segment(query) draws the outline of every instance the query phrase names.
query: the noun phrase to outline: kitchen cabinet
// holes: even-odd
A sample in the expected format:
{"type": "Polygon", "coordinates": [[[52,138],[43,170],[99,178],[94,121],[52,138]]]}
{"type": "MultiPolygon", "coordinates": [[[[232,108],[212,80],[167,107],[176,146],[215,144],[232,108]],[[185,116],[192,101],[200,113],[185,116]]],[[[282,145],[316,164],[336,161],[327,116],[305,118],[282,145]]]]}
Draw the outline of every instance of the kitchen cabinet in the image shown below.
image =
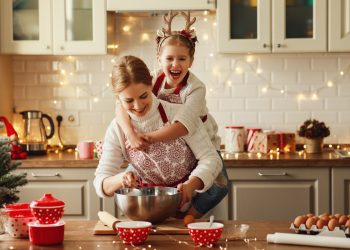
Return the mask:
{"type": "Polygon", "coordinates": [[[350,22],[349,24],[350,16],[350,0],[329,0],[328,3],[328,10],[329,8],[328,15],[329,20],[328,33],[328,50],[334,52],[341,52],[350,51],[350,22]]]}
{"type": "Polygon", "coordinates": [[[127,0],[129,1],[121,0],[107,0],[107,10],[110,11],[146,11],[169,10],[204,10],[215,9],[215,0],[190,0],[192,1],[184,0],[160,0],[162,1],[156,0],[145,0],[141,1],[137,0],[127,0]]]}
{"type": "Polygon", "coordinates": [[[335,214],[335,213],[350,214],[350,172],[348,168],[332,168],[332,202],[331,200],[332,206],[332,213],[335,214]]]}
{"type": "Polygon", "coordinates": [[[106,1],[96,0],[29,0],[25,1],[21,0],[2,0],[0,9],[1,33],[1,52],[12,54],[45,54],[68,55],[97,54],[105,54],[107,46],[106,38],[107,34],[106,15],[106,1]]]}
{"type": "Polygon", "coordinates": [[[51,193],[55,197],[65,202],[64,217],[65,220],[72,219],[98,219],[97,214],[100,209],[101,200],[97,195],[94,188],[93,183],[95,168],[31,168],[29,169],[18,169],[17,172],[26,172],[27,174],[28,183],[19,189],[20,202],[30,203],[32,201],[41,198],[44,193],[51,193]]]}
{"type": "Polygon", "coordinates": [[[222,0],[217,2],[218,38],[218,51],[225,53],[235,52],[237,53],[246,52],[263,53],[276,52],[280,53],[287,52],[325,52],[327,49],[327,0],[222,0]]]}
{"type": "Polygon", "coordinates": [[[228,200],[228,209],[229,219],[240,220],[292,220],[297,215],[309,213],[319,214],[330,211],[330,168],[230,168],[228,171],[229,178],[231,185],[228,200]]]}

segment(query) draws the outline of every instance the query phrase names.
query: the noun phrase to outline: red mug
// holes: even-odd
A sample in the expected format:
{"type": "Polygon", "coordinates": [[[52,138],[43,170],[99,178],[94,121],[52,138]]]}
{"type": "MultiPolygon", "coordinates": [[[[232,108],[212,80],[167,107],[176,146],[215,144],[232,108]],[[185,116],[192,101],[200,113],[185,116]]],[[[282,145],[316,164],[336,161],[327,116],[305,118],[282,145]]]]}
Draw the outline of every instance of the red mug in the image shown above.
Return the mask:
{"type": "Polygon", "coordinates": [[[79,153],[79,158],[82,159],[93,159],[94,157],[94,142],[90,141],[82,141],[77,144],[77,149],[79,153]]]}

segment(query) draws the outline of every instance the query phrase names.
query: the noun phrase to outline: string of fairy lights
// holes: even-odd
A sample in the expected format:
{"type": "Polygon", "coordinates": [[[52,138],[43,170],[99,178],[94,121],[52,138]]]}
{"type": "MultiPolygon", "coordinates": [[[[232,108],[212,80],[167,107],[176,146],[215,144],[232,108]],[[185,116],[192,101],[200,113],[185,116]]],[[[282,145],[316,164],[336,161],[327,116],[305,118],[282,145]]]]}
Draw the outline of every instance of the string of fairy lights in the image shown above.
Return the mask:
{"type": "MultiPolygon", "coordinates": [[[[300,91],[290,90],[279,84],[274,84],[269,78],[264,75],[264,69],[257,64],[258,56],[250,54],[241,56],[236,57],[230,71],[226,72],[226,76],[224,76],[225,72],[219,66],[211,68],[212,79],[207,79],[208,92],[214,92],[218,84],[221,84],[227,87],[232,87],[234,83],[231,79],[233,74],[243,74],[247,72],[253,73],[260,81],[259,85],[261,85],[260,89],[262,94],[267,93],[270,91],[279,92],[282,96],[295,95],[298,101],[309,100],[318,100],[320,92],[325,89],[335,87],[350,71],[350,63],[337,72],[334,72],[334,77],[328,77],[328,80],[318,87],[307,90],[300,91]]],[[[109,80],[99,91],[94,90],[89,86],[78,87],[77,92],[78,97],[82,96],[86,96],[94,102],[98,102],[105,92],[110,91],[110,82],[111,74],[109,74],[109,80]]],[[[215,15],[211,15],[209,11],[204,11],[200,18],[205,23],[211,23],[212,29],[205,29],[203,33],[199,36],[199,41],[208,42],[210,38],[216,40],[216,25],[215,15]]],[[[69,77],[77,73],[76,67],[71,67],[70,69],[58,68],[60,75],[60,85],[63,86],[70,84],[69,77]]],[[[133,25],[137,25],[133,17],[125,18],[127,22],[122,28],[123,34],[127,36],[132,34],[133,25]]],[[[140,43],[151,42],[151,37],[156,37],[156,31],[140,33],[140,43]]],[[[215,63],[217,54],[213,51],[209,51],[207,57],[215,63]]],[[[120,44],[109,44],[108,47],[113,47],[117,56],[119,53],[120,44]]],[[[76,59],[69,55],[63,62],[68,62],[74,64],[76,59]]],[[[116,56],[109,61],[114,65],[116,56]]],[[[52,101],[56,104],[57,100],[52,101]]]]}

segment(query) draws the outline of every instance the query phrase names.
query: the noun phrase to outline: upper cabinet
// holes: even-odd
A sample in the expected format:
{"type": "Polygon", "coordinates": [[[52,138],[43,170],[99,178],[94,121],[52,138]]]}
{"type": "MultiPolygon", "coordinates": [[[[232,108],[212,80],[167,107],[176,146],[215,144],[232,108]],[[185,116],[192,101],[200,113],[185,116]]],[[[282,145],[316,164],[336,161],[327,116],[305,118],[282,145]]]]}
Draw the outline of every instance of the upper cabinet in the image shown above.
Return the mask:
{"type": "Polygon", "coordinates": [[[328,30],[329,28],[328,42],[329,46],[328,47],[329,51],[340,52],[350,51],[350,0],[330,0],[328,3],[329,12],[328,18],[329,16],[329,23],[328,30]]]}
{"type": "Polygon", "coordinates": [[[106,6],[105,1],[97,0],[2,0],[0,8],[1,28],[1,52],[13,54],[45,54],[68,55],[97,54],[106,54],[107,47],[106,36],[106,6]]]}
{"type": "Polygon", "coordinates": [[[204,10],[215,9],[215,0],[175,0],[177,1],[171,0],[141,0],[143,1],[137,0],[107,0],[107,11],[118,11],[116,12],[124,11],[146,11],[169,10],[204,10]]]}
{"type": "Polygon", "coordinates": [[[218,32],[218,48],[219,52],[253,52],[257,53],[280,52],[323,52],[327,51],[327,0],[219,0],[217,4],[218,32]]]}

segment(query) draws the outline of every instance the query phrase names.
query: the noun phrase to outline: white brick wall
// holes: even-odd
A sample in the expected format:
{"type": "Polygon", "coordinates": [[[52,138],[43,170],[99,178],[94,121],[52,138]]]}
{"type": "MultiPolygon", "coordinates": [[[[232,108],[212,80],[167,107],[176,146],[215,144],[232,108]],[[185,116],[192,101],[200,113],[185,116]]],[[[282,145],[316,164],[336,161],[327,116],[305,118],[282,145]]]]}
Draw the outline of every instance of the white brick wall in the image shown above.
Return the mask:
{"type": "MultiPolygon", "coordinates": [[[[242,125],[246,127],[259,127],[266,129],[294,132],[303,121],[310,117],[325,121],[331,127],[331,136],[325,139],[327,143],[350,143],[350,69],[343,77],[339,77],[339,71],[350,65],[350,53],[267,54],[251,55],[253,59],[248,65],[245,54],[229,54],[221,55],[216,53],[216,33],[212,23],[215,17],[209,17],[210,22],[205,22],[199,15],[195,26],[199,41],[192,70],[207,86],[207,103],[210,111],[219,125],[219,133],[223,137],[225,125],[242,125]],[[336,79],[332,88],[326,87],[318,92],[318,100],[309,100],[310,92],[325,86],[327,81],[336,79]],[[298,101],[297,94],[305,94],[306,100],[298,101]],[[261,89],[267,85],[271,87],[266,93],[261,89]],[[254,71],[258,68],[263,72],[259,75],[254,71]],[[202,40],[205,34],[210,40],[202,40]],[[284,94],[280,94],[280,89],[286,90],[284,94]],[[238,66],[242,72],[235,71],[238,66]]],[[[130,54],[141,57],[148,65],[151,70],[158,67],[155,54],[156,48],[154,40],[156,30],[161,27],[161,17],[134,18],[131,23],[126,17],[117,17],[117,39],[121,53],[115,56],[81,56],[72,58],[55,56],[13,56],[14,96],[16,110],[40,109],[49,114],[55,119],[56,115],[63,114],[65,118],[71,113],[76,117],[75,122],[63,121],[63,139],[65,143],[76,143],[80,140],[90,139],[94,140],[103,138],[104,132],[114,115],[114,95],[110,87],[105,87],[110,81],[109,75],[112,67],[111,60],[122,55],[130,54]],[[121,29],[124,24],[131,24],[131,32],[125,35],[121,29]],[[149,33],[150,40],[142,42],[141,35],[144,31],[149,33]],[[58,69],[65,69],[68,73],[62,77],[58,69]],[[99,101],[95,102],[93,97],[98,97],[99,101]]],[[[181,27],[183,22],[176,22],[177,27],[181,27]]],[[[57,136],[50,141],[57,143],[57,136]]]]}

